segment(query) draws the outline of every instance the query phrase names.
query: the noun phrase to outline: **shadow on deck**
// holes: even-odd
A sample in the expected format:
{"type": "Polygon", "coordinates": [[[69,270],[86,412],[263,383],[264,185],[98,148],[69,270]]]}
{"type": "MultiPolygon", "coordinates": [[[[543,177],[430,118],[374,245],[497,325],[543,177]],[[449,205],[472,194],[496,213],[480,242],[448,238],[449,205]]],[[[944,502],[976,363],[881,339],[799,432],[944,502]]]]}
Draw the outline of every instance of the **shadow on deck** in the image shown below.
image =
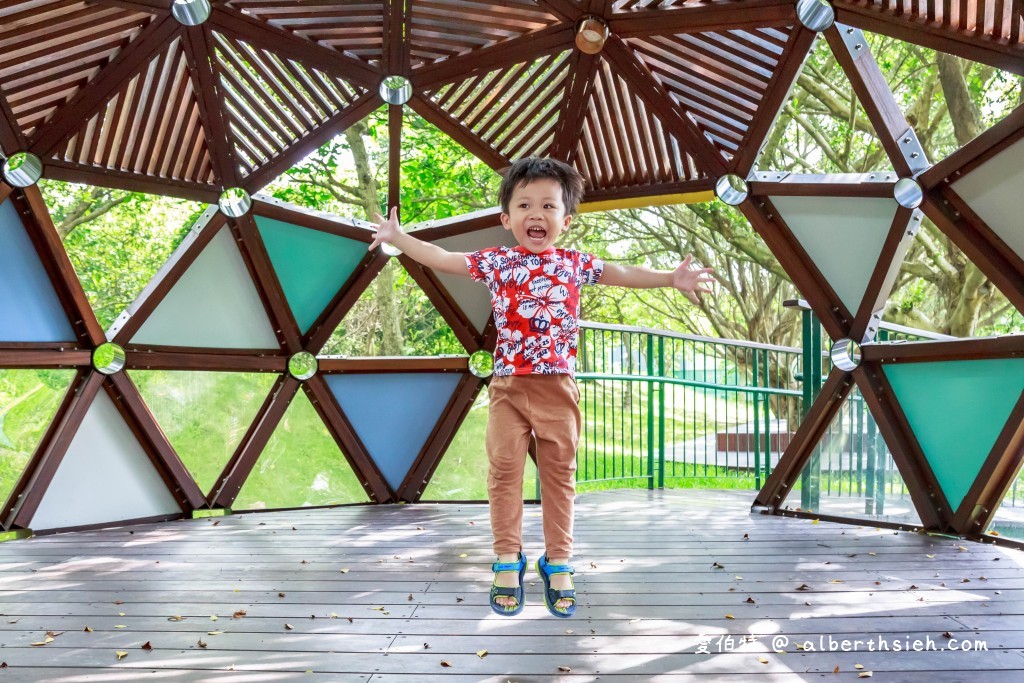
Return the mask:
{"type": "MultiPolygon", "coordinates": [[[[525,612],[512,620],[492,614],[486,605],[490,562],[487,506],[431,504],[325,509],[231,516],[44,537],[0,544],[0,671],[0,681],[139,681],[338,682],[527,681],[852,680],[869,671],[877,681],[1021,681],[1024,672],[1024,554],[1015,550],[889,530],[748,514],[750,492],[622,490],[581,495],[577,511],[577,584],[582,600],[575,620],[554,619],[543,608],[539,582],[530,574],[525,612]]],[[[540,552],[540,509],[530,506],[526,515],[527,555],[534,559],[540,552]]]]}

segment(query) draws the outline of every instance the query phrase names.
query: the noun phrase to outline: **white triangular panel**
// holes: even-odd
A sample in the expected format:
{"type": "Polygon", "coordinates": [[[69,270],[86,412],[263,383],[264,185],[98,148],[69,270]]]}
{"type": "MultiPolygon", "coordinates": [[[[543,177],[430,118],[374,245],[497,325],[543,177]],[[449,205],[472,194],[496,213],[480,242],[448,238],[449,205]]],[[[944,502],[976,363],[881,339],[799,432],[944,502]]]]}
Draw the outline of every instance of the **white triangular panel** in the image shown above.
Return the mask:
{"type": "MultiPolygon", "coordinates": [[[[482,332],[491,316],[490,296],[487,288],[469,278],[451,275],[434,271],[435,274],[463,311],[478,332],[482,332]]],[[[500,226],[489,228],[437,240],[434,243],[448,250],[466,253],[492,247],[505,246],[512,247],[517,244],[512,232],[500,226]]]]}
{"type": "Polygon", "coordinates": [[[34,531],[114,522],[180,513],[181,509],[168,490],[159,474],[107,394],[101,389],[86,414],[40,503],[30,525],[34,531]]]}
{"type": "Polygon", "coordinates": [[[1024,214],[1024,165],[1020,162],[1024,151],[1024,138],[1001,152],[952,184],[953,188],[991,229],[1019,256],[1024,258],[1024,231],[1021,218],[1024,214]]]}
{"type": "Polygon", "coordinates": [[[171,346],[219,348],[276,349],[280,346],[271,326],[264,307],[246,266],[228,228],[222,227],[133,337],[132,343],[171,346]]]}
{"type": "Polygon", "coordinates": [[[851,313],[856,315],[899,206],[891,198],[774,196],[771,201],[793,234],[851,313]]]}

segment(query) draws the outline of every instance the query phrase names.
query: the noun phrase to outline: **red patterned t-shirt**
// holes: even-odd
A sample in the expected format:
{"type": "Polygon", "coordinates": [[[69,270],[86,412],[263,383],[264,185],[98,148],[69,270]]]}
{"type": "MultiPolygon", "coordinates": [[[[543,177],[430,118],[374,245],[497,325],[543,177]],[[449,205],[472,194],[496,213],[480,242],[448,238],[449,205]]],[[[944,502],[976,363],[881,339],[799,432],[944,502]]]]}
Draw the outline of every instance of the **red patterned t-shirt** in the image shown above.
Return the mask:
{"type": "Polygon", "coordinates": [[[494,375],[565,374],[574,375],[578,340],[578,322],[581,286],[598,283],[605,262],[589,254],[570,249],[552,248],[538,254],[519,246],[490,248],[466,254],[470,278],[488,285],[498,338],[495,354],[494,375]]]}

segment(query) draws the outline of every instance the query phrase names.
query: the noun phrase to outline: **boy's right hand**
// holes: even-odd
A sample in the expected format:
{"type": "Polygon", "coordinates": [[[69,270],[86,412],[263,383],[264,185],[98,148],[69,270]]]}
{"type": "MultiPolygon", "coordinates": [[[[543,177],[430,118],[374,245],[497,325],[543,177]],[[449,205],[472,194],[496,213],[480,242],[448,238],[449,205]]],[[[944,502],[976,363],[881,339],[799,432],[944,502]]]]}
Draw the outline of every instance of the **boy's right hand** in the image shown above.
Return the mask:
{"type": "Polygon", "coordinates": [[[375,237],[368,249],[371,251],[383,243],[392,244],[394,239],[398,236],[402,234],[398,217],[398,207],[392,207],[388,218],[386,219],[378,213],[375,217],[379,224],[374,229],[376,232],[375,237]]]}

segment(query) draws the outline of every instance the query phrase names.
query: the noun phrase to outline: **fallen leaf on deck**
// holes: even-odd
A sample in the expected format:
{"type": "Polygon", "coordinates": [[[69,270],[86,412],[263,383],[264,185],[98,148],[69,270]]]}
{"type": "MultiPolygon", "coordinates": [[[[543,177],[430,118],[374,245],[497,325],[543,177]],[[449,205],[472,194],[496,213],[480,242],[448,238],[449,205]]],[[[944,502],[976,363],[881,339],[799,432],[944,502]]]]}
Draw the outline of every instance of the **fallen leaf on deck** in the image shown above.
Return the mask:
{"type": "Polygon", "coordinates": [[[208,635],[214,636],[223,634],[223,631],[210,631],[209,630],[208,635]]]}
{"type": "Polygon", "coordinates": [[[632,619],[628,622],[631,624],[636,623],[638,623],[642,620],[638,618],[634,618],[636,619],[632,619]]]}
{"type": "Polygon", "coordinates": [[[571,672],[571,668],[566,666],[559,666],[558,669],[561,672],[571,672]]]}
{"type": "Polygon", "coordinates": [[[926,557],[930,559],[933,559],[937,556],[934,554],[926,554],[926,557]]]}
{"type": "Polygon", "coordinates": [[[115,625],[114,628],[117,629],[122,629],[127,628],[126,625],[115,625]]]}
{"type": "Polygon", "coordinates": [[[988,533],[993,536],[998,536],[1000,535],[998,531],[996,531],[992,530],[994,531],[989,531],[988,533]]]}
{"type": "Polygon", "coordinates": [[[834,667],[833,673],[838,673],[840,672],[840,668],[838,665],[834,667]]]}
{"type": "Polygon", "coordinates": [[[967,547],[960,545],[957,546],[957,547],[961,552],[965,552],[968,550],[967,547]]]}
{"type": "Polygon", "coordinates": [[[279,592],[278,595],[279,598],[284,598],[286,594],[283,592],[279,592]]]}
{"type": "Polygon", "coordinates": [[[914,590],[918,589],[918,586],[912,584],[909,588],[908,590],[914,590]]]}
{"type": "Polygon", "coordinates": [[[463,602],[464,600],[464,598],[460,597],[456,597],[456,602],[459,603],[463,602]]]}
{"type": "Polygon", "coordinates": [[[812,589],[806,584],[801,584],[800,586],[795,589],[799,591],[804,591],[812,589]]]}
{"type": "Polygon", "coordinates": [[[216,621],[218,620],[218,616],[216,615],[211,615],[210,618],[211,621],[216,621]]]}
{"type": "Polygon", "coordinates": [[[92,633],[93,631],[93,629],[91,627],[87,626],[83,629],[85,631],[83,632],[92,633]]]}
{"type": "Polygon", "coordinates": [[[119,605],[124,604],[124,601],[120,600],[116,600],[112,602],[114,603],[112,604],[119,605]]]}
{"type": "Polygon", "coordinates": [[[447,668],[452,666],[451,663],[445,660],[440,661],[440,666],[443,667],[447,668]]]}
{"type": "Polygon", "coordinates": [[[836,579],[832,579],[831,581],[830,579],[830,583],[835,584],[840,584],[845,582],[842,580],[836,579]]]}
{"type": "Polygon", "coordinates": [[[347,621],[350,623],[353,623],[354,620],[353,617],[347,617],[347,621]]]}
{"type": "Polygon", "coordinates": [[[488,652],[487,650],[481,650],[476,652],[476,655],[481,659],[487,656],[488,652]]]}
{"type": "Polygon", "coordinates": [[[172,616],[167,618],[168,621],[177,622],[183,621],[185,618],[181,616],[172,616]]]}
{"type": "Polygon", "coordinates": [[[461,558],[465,558],[469,556],[465,553],[463,553],[458,556],[461,558]]]}
{"type": "Polygon", "coordinates": [[[873,672],[869,671],[863,671],[858,674],[858,678],[866,678],[871,677],[873,676],[873,672]]]}
{"type": "Polygon", "coordinates": [[[762,657],[758,657],[758,661],[763,664],[768,664],[769,662],[770,661],[766,658],[762,657]]]}
{"type": "Polygon", "coordinates": [[[125,616],[125,613],[124,612],[120,612],[119,611],[118,616],[125,616]]]}
{"type": "Polygon", "coordinates": [[[820,520],[816,519],[815,519],[811,521],[811,524],[819,524],[820,520]]]}
{"type": "Polygon", "coordinates": [[[735,577],[734,575],[734,580],[742,580],[743,578],[742,576],[736,575],[735,577]]]}
{"type": "Polygon", "coordinates": [[[751,597],[748,597],[745,602],[748,603],[752,604],[756,604],[755,600],[751,597]]]}
{"type": "Polygon", "coordinates": [[[248,613],[244,610],[239,610],[235,612],[234,612],[232,616],[232,618],[237,619],[239,619],[246,616],[247,614],[248,613]]]}
{"type": "Polygon", "coordinates": [[[369,609],[376,611],[384,611],[384,606],[378,606],[374,607],[372,607],[369,609]]]}
{"type": "Polygon", "coordinates": [[[410,593],[407,598],[408,601],[413,601],[414,599],[413,594],[410,593]]]}
{"type": "Polygon", "coordinates": [[[423,644],[423,648],[425,649],[429,649],[430,647],[430,645],[428,643],[424,642],[423,644]]]}
{"type": "Polygon", "coordinates": [[[198,647],[206,649],[208,644],[201,639],[199,639],[197,643],[198,647]]]}
{"type": "Polygon", "coordinates": [[[717,562],[713,562],[712,567],[713,568],[720,569],[724,569],[723,565],[716,561],[717,562]]]}
{"type": "Polygon", "coordinates": [[[290,624],[289,623],[285,623],[284,625],[284,629],[287,630],[294,630],[294,627],[290,624]]]}
{"type": "Polygon", "coordinates": [[[141,647],[141,649],[149,651],[153,650],[153,648],[150,641],[146,641],[141,647]]]}
{"type": "Polygon", "coordinates": [[[730,619],[735,619],[735,617],[731,614],[727,614],[723,616],[725,617],[723,618],[730,619]]]}
{"type": "Polygon", "coordinates": [[[596,569],[597,567],[596,563],[592,562],[590,562],[590,567],[596,569]]]}
{"type": "Polygon", "coordinates": [[[118,661],[128,656],[128,653],[123,651],[115,651],[116,656],[118,661]]]}
{"type": "Polygon", "coordinates": [[[742,538],[744,539],[742,540],[749,540],[749,534],[745,533],[744,533],[742,538]]]}
{"type": "Polygon", "coordinates": [[[350,572],[349,568],[344,568],[340,570],[340,573],[346,574],[350,572]]]}

